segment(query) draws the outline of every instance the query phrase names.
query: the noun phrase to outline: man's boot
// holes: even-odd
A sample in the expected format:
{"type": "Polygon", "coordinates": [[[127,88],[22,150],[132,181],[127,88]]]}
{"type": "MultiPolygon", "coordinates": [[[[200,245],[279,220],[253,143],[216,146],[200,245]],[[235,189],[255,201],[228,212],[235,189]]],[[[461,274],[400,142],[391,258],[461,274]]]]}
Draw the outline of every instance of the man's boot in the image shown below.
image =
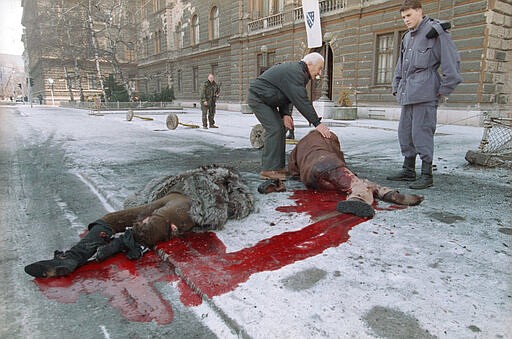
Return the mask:
{"type": "Polygon", "coordinates": [[[423,160],[421,170],[421,174],[420,178],[409,186],[409,188],[414,189],[424,189],[433,186],[433,185],[432,162],[428,162],[424,161],[423,160]]]}
{"type": "Polygon", "coordinates": [[[70,274],[78,267],[86,263],[90,257],[94,255],[98,247],[107,243],[113,235],[113,231],[109,225],[103,222],[96,222],[86,235],[75,245],[69,250],[65,252],[59,251],[55,251],[54,258],[50,260],[39,261],[26,266],[24,271],[28,274],[37,278],[46,278],[64,276],[70,274]]]}
{"type": "Polygon", "coordinates": [[[387,180],[398,181],[412,181],[416,180],[415,163],[415,161],[416,157],[405,157],[404,160],[402,167],[402,171],[394,175],[390,176],[387,177],[387,180]]]}
{"type": "Polygon", "coordinates": [[[397,191],[393,191],[385,194],[382,198],[383,201],[398,204],[400,205],[413,206],[419,205],[424,199],[424,196],[405,194],[400,193],[397,191]]]}
{"type": "Polygon", "coordinates": [[[341,213],[346,213],[355,215],[359,217],[371,218],[375,215],[375,211],[371,205],[361,200],[355,198],[351,198],[343,201],[340,201],[337,205],[336,210],[341,213]]]}

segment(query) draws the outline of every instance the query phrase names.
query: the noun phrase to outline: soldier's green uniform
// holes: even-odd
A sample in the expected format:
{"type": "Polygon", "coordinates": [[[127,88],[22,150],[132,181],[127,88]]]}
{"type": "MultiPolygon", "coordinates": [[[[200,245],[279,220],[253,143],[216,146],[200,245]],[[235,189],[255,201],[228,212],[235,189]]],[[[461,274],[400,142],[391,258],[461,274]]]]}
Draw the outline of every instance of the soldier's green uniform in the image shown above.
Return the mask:
{"type": "Polygon", "coordinates": [[[210,74],[207,80],[202,84],[200,94],[201,92],[201,100],[202,118],[203,128],[208,128],[208,123],[211,128],[216,128],[215,122],[216,102],[218,96],[220,92],[220,87],[215,81],[213,75],[210,74]]]}

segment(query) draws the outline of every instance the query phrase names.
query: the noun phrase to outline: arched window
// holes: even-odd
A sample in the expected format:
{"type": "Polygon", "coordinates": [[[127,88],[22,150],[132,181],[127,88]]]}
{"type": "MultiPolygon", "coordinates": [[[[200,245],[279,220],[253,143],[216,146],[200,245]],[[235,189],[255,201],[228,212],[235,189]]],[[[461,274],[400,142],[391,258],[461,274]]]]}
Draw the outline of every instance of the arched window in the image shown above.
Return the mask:
{"type": "Polygon", "coordinates": [[[197,15],[195,15],[192,17],[191,24],[191,45],[197,45],[199,42],[199,19],[197,15]]]}
{"type": "Polygon", "coordinates": [[[210,40],[214,40],[219,38],[219,12],[218,7],[213,7],[210,12],[210,28],[209,26],[210,35],[209,33],[210,40]]]}

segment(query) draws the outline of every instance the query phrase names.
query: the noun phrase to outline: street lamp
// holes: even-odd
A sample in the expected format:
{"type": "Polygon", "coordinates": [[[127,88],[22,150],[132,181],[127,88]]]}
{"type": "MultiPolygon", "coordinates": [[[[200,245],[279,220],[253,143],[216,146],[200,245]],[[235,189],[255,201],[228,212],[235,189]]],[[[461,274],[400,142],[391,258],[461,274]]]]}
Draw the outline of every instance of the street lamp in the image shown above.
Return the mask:
{"type": "Polygon", "coordinates": [[[324,71],[324,75],[322,81],[322,92],[321,90],[322,96],[317,100],[322,101],[328,101],[332,100],[328,97],[329,91],[329,53],[330,43],[333,37],[332,33],[327,31],[324,35],[323,40],[325,44],[324,71]]]}
{"type": "Polygon", "coordinates": [[[54,98],[54,90],[53,83],[54,85],[54,80],[53,78],[49,78],[47,79],[49,84],[50,84],[51,89],[52,105],[55,105],[54,98]]]}

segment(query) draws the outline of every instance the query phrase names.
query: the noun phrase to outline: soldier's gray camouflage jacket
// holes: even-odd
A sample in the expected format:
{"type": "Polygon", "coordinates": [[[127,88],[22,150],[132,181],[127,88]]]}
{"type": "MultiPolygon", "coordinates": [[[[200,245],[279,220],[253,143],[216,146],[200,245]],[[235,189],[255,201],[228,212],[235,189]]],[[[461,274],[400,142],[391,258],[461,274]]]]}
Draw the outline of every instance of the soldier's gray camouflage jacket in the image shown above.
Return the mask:
{"type": "Polygon", "coordinates": [[[392,93],[396,95],[399,105],[408,105],[439,100],[438,94],[448,96],[462,80],[460,73],[460,57],[449,33],[443,30],[438,21],[425,16],[416,29],[410,30],[404,34],[401,45],[400,55],[397,64],[392,85],[392,93]],[[433,27],[438,33],[438,37],[429,39],[425,36],[433,27]],[[437,71],[441,66],[442,74],[437,71]]]}

